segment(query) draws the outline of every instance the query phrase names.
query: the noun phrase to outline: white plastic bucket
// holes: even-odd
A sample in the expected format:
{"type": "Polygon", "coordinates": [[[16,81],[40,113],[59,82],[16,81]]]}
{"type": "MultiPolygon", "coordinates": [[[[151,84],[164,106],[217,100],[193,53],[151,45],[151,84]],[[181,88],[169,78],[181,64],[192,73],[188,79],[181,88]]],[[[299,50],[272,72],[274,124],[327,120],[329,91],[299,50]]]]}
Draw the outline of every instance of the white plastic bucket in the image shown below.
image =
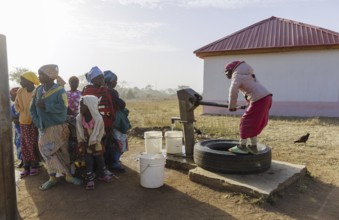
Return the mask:
{"type": "Polygon", "coordinates": [[[144,132],[145,146],[145,151],[147,154],[156,153],[161,153],[162,147],[162,131],[146,131],[148,132],[144,132]]]}
{"type": "Polygon", "coordinates": [[[164,174],[166,159],[162,154],[159,153],[155,154],[144,154],[140,156],[140,185],[146,188],[156,188],[161,187],[164,183],[164,174]]]}
{"type": "Polygon", "coordinates": [[[165,132],[166,150],[167,153],[172,154],[177,154],[182,153],[183,141],[183,133],[180,131],[169,131],[165,132]]]}

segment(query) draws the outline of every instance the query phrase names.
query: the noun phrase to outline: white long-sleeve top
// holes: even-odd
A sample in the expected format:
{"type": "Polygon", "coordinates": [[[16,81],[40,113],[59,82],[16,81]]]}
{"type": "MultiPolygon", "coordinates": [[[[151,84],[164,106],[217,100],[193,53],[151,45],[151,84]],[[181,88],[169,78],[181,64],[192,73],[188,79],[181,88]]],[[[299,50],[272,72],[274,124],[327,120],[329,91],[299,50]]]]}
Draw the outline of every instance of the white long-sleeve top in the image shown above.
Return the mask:
{"type": "Polygon", "coordinates": [[[229,108],[236,108],[237,104],[237,100],[239,91],[240,91],[244,94],[243,95],[247,96],[247,100],[252,103],[257,101],[264,97],[271,94],[264,86],[260,84],[260,83],[256,77],[253,77],[253,68],[248,64],[244,62],[243,62],[235,69],[232,75],[230,88],[229,89],[229,108]]]}

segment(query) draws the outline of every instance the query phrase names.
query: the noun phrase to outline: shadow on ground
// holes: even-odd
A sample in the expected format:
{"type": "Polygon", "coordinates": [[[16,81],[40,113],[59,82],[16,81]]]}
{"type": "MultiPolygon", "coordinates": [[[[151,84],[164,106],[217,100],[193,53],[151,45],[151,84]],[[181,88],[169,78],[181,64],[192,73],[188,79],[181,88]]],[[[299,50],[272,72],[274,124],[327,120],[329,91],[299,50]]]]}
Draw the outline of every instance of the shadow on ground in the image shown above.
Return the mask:
{"type": "Polygon", "coordinates": [[[270,202],[264,202],[235,192],[217,191],[191,181],[186,174],[172,169],[165,169],[164,186],[156,189],[148,189],[140,186],[139,165],[138,158],[144,148],[142,141],[133,138],[130,142],[130,150],[122,156],[122,161],[128,172],[121,174],[115,174],[120,178],[111,183],[97,182],[95,191],[86,191],[84,185],[78,186],[67,183],[63,180],[53,188],[47,191],[39,191],[38,186],[48,179],[45,169],[36,177],[28,177],[18,182],[18,203],[19,219],[60,220],[115,219],[169,219],[173,220],[186,219],[328,219],[338,219],[339,213],[338,205],[339,197],[339,190],[337,186],[325,183],[315,177],[307,176],[278,194],[270,202]]]}
{"type": "Polygon", "coordinates": [[[298,219],[339,219],[339,210],[338,206],[339,198],[339,188],[333,185],[325,183],[316,178],[313,178],[309,176],[306,176],[283,191],[275,196],[272,200],[262,206],[264,209],[270,212],[279,212],[287,215],[293,218],[298,219]]]}
{"type": "Polygon", "coordinates": [[[73,219],[174,219],[234,219],[232,216],[217,208],[205,203],[198,201],[191,197],[165,184],[164,186],[156,189],[149,189],[141,187],[139,181],[139,174],[134,170],[127,167],[127,172],[122,174],[116,174],[120,178],[111,183],[96,182],[96,189],[92,191],[86,191],[83,186],[78,186],[72,185],[62,180],[53,188],[47,191],[40,191],[37,187],[47,179],[47,175],[44,169],[39,176],[33,177],[29,177],[19,182],[19,189],[18,193],[20,199],[18,203],[20,219],[44,219],[48,220],[73,219]]]}

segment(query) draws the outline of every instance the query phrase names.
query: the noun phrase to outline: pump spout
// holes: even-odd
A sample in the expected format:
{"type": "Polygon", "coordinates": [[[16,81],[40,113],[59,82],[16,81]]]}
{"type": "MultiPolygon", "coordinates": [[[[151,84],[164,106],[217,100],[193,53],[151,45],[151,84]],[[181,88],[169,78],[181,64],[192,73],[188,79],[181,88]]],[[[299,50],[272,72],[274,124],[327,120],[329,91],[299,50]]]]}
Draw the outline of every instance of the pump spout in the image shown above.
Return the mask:
{"type": "Polygon", "coordinates": [[[181,120],[180,117],[171,117],[171,124],[174,124],[176,120],[177,121],[180,121],[181,120]]]}

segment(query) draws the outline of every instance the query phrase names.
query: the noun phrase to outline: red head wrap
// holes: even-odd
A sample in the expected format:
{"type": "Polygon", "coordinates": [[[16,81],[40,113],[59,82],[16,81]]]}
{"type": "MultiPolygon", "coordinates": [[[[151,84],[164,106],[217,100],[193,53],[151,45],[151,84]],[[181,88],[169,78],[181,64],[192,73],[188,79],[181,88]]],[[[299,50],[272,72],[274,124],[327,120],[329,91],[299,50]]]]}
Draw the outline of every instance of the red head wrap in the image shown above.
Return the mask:
{"type": "Polygon", "coordinates": [[[244,61],[233,61],[233,62],[226,64],[225,69],[225,71],[232,71],[232,72],[244,61]]]}
{"type": "Polygon", "coordinates": [[[10,94],[15,96],[16,95],[18,90],[20,87],[15,87],[10,90],[10,94]]]}

